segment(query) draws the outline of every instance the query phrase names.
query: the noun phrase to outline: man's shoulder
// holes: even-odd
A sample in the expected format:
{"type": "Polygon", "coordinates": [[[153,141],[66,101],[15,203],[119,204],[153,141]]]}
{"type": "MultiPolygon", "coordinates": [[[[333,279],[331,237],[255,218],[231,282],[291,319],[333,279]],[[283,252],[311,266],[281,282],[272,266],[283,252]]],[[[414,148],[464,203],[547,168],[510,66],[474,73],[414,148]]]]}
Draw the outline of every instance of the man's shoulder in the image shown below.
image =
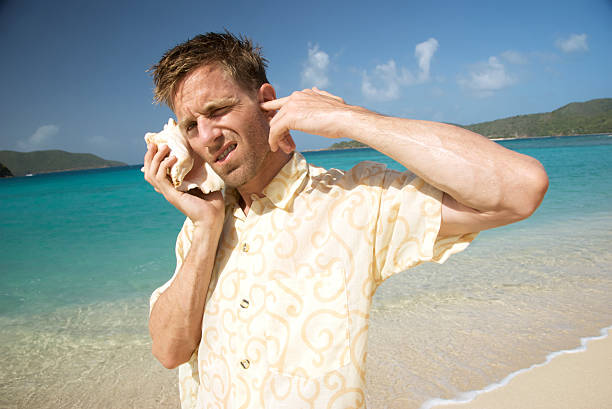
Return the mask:
{"type": "Polygon", "coordinates": [[[371,161],[362,161],[347,170],[332,168],[328,169],[309,164],[309,173],[312,186],[316,186],[332,188],[336,186],[342,188],[350,188],[358,186],[375,186],[382,187],[384,183],[385,178],[391,174],[400,172],[388,169],[385,164],[371,161]]]}

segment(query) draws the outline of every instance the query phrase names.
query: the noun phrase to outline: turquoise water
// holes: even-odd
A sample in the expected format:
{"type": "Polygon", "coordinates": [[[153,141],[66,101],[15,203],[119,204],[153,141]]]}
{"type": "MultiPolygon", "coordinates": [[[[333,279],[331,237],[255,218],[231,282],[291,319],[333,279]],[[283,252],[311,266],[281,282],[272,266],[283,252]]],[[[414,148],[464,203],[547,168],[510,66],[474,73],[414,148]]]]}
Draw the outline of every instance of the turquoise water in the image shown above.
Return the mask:
{"type": "MultiPolygon", "coordinates": [[[[540,159],[549,174],[550,186],[545,201],[530,220],[481,234],[466,252],[456,256],[443,266],[426,265],[394,277],[378,289],[372,313],[368,361],[369,408],[415,408],[431,397],[450,397],[461,391],[481,388],[515,370],[530,366],[553,351],[571,348],[582,336],[597,335],[599,329],[612,324],[612,257],[609,250],[612,233],[612,137],[604,135],[502,141],[502,145],[540,159]]],[[[150,355],[146,325],[149,293],[168,279],[174,268],[174,240],[184,218],[144,181],[139,166],[52,174],[0,180],[0,230],[3,244],[0,250],[0,351],[6,360],[0,379],[0,407],[177,407],[174,373],[162,370],[150,355]],[[107,387],[117,391],[111,396],[100,391],[107,387]]],[[[401,166],[371,149],[304,153],[310,162],[325,167],[348,168],[362,160],[382,161],[399,170],[401,166]]]]}

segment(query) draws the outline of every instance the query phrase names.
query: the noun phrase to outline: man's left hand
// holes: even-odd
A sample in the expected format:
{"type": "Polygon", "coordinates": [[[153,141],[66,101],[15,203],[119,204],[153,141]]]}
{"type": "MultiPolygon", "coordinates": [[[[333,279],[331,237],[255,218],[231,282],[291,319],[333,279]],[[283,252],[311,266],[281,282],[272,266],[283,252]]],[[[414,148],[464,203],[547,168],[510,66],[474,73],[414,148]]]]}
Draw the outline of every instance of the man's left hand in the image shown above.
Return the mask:
{"type": "Polygon", "coordinates": [[[338,125],[346,122],[346,117],[354,108],[345,103],[343,99],[315,87],[301,91],[295,91],[289,96],[261,103],[261,108],[267,111],[277,111],[270,123],[269,143],[272,151],[277,151],[279,147],[283,148],[283,142],[289,134],[289,130],[297,130],[330,138],[338,138],[343,136],[338,125]]]}

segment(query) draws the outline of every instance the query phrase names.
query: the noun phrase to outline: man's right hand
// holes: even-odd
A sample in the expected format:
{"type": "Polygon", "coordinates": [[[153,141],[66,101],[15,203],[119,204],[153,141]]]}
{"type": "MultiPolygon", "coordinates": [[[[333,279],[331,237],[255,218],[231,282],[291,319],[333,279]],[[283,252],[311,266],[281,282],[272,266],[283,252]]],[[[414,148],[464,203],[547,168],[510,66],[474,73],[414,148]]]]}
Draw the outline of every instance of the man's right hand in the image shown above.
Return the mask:
{"type": "Polygon", "coordinates": [[[162,145],[160,150],[156,144],[149,144],[147,151],[144,157],[144,166],[143,168],[145,180],[152,185],[157,192],[162,194],[164,198],[190,219],[191,219],[196,227],[203,227],[220,232],[224,217],[224,204],[221,192],[215,192],[205,195],[198,189],[194,189],[188,193],[177,191],[168,175],[169,171],[176,161],[176,157],[170,155],[170,148],[166,145],[162,145]]]}

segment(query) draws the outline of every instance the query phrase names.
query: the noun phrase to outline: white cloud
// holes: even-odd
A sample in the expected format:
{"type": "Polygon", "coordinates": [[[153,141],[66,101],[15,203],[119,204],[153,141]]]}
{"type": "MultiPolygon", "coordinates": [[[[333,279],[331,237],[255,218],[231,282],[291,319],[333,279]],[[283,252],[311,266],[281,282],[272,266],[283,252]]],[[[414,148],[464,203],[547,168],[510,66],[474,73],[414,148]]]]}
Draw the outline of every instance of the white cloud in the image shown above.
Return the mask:
{"type": "Polygon", "coordinates": [[[326,88],[329,84],[329,79],[327,75],[327,72],[329,64],[329,58],[328,54],[321,50],[319,50],[319,46],[316,43],[313,47],[309,45],[308,54],[308,58],[303,71],[302,72],[302,84],[306,87],[311,87],[315,86],[319,88],[326,88]]]}
{"type": "Polygon", "coordinates": [[[561,50],[566,53],[581,52],[588,51],[587,35],[583,33],[584,34],[571,34],[568,38],[564,39],[558,39],[555,44],[561,50]]]}
{"type": "Polygon", "coordinates": [[[414,77],[410,72],[405,69],[398,69],[394,60],[391,60],[384,64],[376,66],[373,73],[374,80],[378,86],[373,83],[371,77],[365,72],[363,73],[362,88],[363,94],[373,99],[382,100],[390,100],[397,99],[400,94],[400,86],[415,83],[414,77]]]}
{"type": "Polygon", "coordinates": [[[415,57],[417,58],[419,67],[420,68],[419,79],[423,82],[429,79],[430,66],[431,60],[437,49],[439,45],[438,41],[434,38],[427,39],[427,41],[417,44],[415,48],[415,57]]]}
{"type": "Polygon", "coordinates": [[[51,125],[44,125],[40,127],[28,138],[17,143],[18,148],[22,150],[27,151],[39,149],[48,146],[48,143],[52,137],[58,133],[59,127],[55,125],[49,124],[51,125]]]}
{"type": "Polygon", "coordinates": [[[504,60],[512,64],[527,64],[528,62],[528,58],[523,54],[517,51],[511,50],[507,50],[500,55],[504,60]]]}
{"type": "Polygon", "coordinates": [[[415,75],[407,69],[403,67],[398,67],[393,58],[386,63],[376,66],[372,74],[368,74],[365,70],[362,77],[362,93],[367,97],[379,100],[387,101],[399,98],[401,87],[425,82],[429,80],[431,61],[438,47],[438,42],[435,38],[431,38],[426,41],[416,45],[414,54],[419,67],[419,72],[415,75]]]}
{"type": "Polygon", "coordinates": [[[517,81],[511,75],[506,72],[505,66],[501,63],[497,57],[491,56],[486,63],[482,63],[476,64],[472,70],[468,73],[468,78],[459,78],[458,83],[465,88],[472,90],[478,96],[485,97],[494,94],[492,93],[513,84],[517,81]]]}

